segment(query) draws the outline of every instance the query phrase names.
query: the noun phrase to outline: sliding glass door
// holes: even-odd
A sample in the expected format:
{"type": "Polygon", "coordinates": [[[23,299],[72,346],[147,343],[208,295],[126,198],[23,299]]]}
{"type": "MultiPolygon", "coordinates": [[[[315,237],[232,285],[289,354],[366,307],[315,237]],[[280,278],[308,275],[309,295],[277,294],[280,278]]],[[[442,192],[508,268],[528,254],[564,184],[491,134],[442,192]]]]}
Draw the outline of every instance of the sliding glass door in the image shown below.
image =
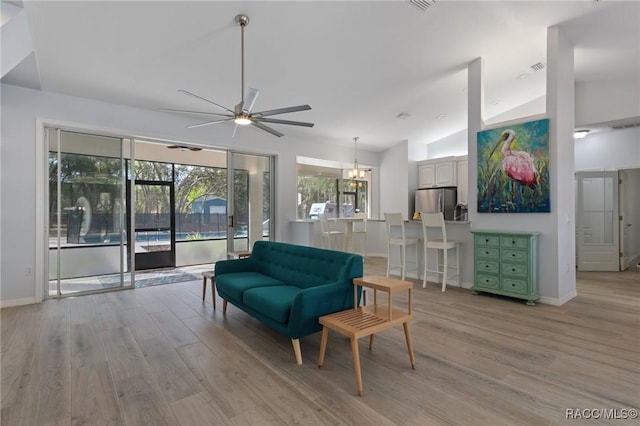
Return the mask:
{"type": "Polygon", "coordinates": [[[49,150],[48,160],[49,170],[48,200],[49,212],[48,219],[49,252],[48,263],[48,297],[59,297],[63,295],[100,291],[129,285],[132,279],[124,274],[128,272],[126,259],[125,196],[125,171],[124,148],[128,143],[120,138],[94,135],[47,128],[46,134],[49,150]]]}
{"type": "Polygon", "coordinates": [[[236,251],[251,251],[254,241],[265,240],[270,240],[273,233],[273,227],[272,214],[273,210],[272,199],[272,184],[273,157],[230,152],[228,152],[228,199],[234,201],[228,205],[228,220],[227,247],[229,252],[236,251]]]}

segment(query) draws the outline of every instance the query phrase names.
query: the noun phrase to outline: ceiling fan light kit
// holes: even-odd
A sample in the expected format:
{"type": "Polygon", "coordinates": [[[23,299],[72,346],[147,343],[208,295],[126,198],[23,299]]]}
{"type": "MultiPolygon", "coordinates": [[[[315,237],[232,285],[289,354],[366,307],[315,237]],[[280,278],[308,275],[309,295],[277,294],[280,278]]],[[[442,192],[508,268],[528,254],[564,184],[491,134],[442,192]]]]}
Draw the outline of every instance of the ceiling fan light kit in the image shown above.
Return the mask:
{"type": "MultiPolygon", "coordinates": [[[[224,111],[224,113],[205,112],[173,109],[161,109],[161,111],[179,113],[212,115],[220,118],[202,123],[187,126],[187,128],[194,128],[207,126],[232,121],[237,125],[243,126],[252,125],[275,136],[280,137],[285,135],[264,123],[292,125],[307,127],[313,127],[314,123],[268,118],[270,116],[300,111],[311,110],[310,105],[301,105],[256,112],[252,112],[259,93],[258,89],[250,88],[245,98],[244,35],[244,30],[249,22],[249,17],[245,15],[240,14],[235,17],[235,21],[241,28],[241,101],[235,106],[233,110],[189,91],[180,89],[180,92],[204,101],[224,111]]],[[[235,135],[235,128],[233,134],[235,135]]]]}

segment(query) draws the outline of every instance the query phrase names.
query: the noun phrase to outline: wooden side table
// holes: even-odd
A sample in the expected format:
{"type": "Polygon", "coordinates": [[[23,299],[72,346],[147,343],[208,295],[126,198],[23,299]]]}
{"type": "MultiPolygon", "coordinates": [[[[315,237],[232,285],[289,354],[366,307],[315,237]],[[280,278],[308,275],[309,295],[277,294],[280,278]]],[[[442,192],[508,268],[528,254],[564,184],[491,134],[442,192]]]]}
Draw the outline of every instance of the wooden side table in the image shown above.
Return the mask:
{"type": "Polygon", "coordinates": [[[320,317],[319,321],[323,326],[319,358],[319,367],[323,367],[329,328],[336,331],[350,338],[358,393],[362,397],[363,389],[358,346],[357,340],[362,337],[370,336],[368,349],[372,350],[375,333],[382,331],[402,323],[412,368],[415,369],[415,358],[409,328],[409,321],[412,317],[412,282],[381,276],[366,276],[354,279],[354,309],[344,311],[320,317]],[[367,287],[373,289],[373,305],[357,307],[357,290],[358,286],[367,287]],[[392,294],[405,290],[408,291],[408,307],[406,311],[392,307],[392,294]],[[378,304],[377,295],[378,290],[387,294],[387,304],[378,304]]]}
{"type": "Polygon", "coordinates": [[[215,271],[204,271],[206,272],[202,272],[203,280],[203,293],[202,298],[204,303],[206,292],[207,284],[207,280],[211,280],[211,284],[212,304],[214,310],[216,309],[215,290],[215,271]]]}

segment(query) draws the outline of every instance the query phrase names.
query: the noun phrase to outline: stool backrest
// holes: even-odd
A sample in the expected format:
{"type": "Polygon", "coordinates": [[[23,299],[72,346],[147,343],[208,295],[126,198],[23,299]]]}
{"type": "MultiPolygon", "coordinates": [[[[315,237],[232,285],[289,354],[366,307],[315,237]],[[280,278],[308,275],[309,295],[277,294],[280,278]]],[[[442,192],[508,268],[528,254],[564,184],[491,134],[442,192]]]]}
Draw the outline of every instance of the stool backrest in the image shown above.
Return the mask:
{"type": "Polygon", "coordinates": [[[432,213],[421,212],[421,217],[423,228],[424,240],[426,244],[428,237],[428,233],[427,235],[428,228],[437,228],[441,230],[442,236],[442,241],[446,243],[447,242],[445,222],[444,221],[444,217],[442,212],[432,213]]]}
{"type": "Polygon", "coordinates": [[[384,213],[388,239],[392,239],[402,238],[403,242],[405,239],[405,232],[404,221],[401,213],[384,213]]]}
{"type": "Polygon", "coordinates": [[[354,213],[353,218],[357,219],[361,219],[361,221],[357,221],[353,223],[353,228],[354,232],[366,232],[367,230],[367,217],[366,213],[354,213]]]}
{"type": "Polygon", "coordinates": [[[325,214],[320,214],[319,217],[321,228],[321,232],[324,233],[329,232],[329,225],[328,220],[325,214]]]}

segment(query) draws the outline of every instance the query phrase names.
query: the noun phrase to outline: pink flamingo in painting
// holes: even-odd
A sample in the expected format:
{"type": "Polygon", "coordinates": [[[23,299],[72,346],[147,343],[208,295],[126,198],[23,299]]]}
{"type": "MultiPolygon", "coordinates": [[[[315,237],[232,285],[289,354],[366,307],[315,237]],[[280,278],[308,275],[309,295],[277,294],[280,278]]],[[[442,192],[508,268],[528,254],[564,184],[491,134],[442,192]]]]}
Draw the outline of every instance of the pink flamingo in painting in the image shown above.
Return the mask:
{"type": "Polygon", "coordinates": [[[529,153],[510,149],[515,137],[515,132],[510,129],[504,131],[499,142],[504,142],[502,149],[503,156],[502,167],[507,176],[512,179],[519,182],[524,185],[534,188],[538,181],[538,172],[535,167],[533,159],[529,153]]]}

